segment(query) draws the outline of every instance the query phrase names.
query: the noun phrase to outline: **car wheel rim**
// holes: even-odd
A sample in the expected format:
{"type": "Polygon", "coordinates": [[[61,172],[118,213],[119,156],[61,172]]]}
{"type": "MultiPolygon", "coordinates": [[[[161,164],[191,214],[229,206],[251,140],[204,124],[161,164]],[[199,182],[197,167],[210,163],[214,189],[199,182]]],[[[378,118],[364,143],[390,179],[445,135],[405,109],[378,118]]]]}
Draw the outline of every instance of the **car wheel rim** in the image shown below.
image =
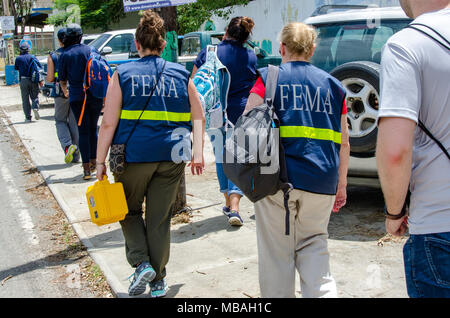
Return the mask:
{"type": "Polygon", "coordinates": [[[349,126],[349,136],[352,138],[360,138],[368,135],[376,129],[377,125],[377,118],[379,106],[379,95],[375,87],[365,80],[358,78],[350,78],[340,81],[345,88],[347,93],[346,99],[347,111],[347,119],[349,126]]]}

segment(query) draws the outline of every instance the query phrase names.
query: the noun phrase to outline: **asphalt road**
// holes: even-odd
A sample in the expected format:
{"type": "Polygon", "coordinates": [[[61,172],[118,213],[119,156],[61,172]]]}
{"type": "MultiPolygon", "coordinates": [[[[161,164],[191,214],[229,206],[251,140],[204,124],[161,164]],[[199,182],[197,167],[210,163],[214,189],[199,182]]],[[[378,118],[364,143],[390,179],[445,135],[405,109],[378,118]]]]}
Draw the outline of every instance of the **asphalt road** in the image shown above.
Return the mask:
{"type": "Polygon", "coordinates": [[[68,253],[61,253],[56,240],[52,237],[51,222],[55,222],[56,209],[51,200],[44,200],[46,187],[31,168],[30,163],[20,147],[20,144],[3,118],[0,118],[0,298],[19,297],[94,297],[90,291],[81,287],[81,268],[75,261],[63,257],[68,253]]]}

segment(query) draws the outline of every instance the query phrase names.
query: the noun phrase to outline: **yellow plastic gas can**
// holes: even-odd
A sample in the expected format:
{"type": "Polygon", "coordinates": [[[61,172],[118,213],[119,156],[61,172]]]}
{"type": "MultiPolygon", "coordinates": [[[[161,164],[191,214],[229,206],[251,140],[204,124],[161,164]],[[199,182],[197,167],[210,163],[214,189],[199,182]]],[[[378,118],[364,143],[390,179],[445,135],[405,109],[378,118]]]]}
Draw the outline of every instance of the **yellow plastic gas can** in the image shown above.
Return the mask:
{"type": "Polygon", "coordinates": [[[102,181],[98,181],[88,188],[86,192],[86,196],[90,212],[91,221],[99,226],[114,223],[123,220],[128,212],[128,208],[122,183],[115,183],[111,184],[105,176],[102,181]]]}

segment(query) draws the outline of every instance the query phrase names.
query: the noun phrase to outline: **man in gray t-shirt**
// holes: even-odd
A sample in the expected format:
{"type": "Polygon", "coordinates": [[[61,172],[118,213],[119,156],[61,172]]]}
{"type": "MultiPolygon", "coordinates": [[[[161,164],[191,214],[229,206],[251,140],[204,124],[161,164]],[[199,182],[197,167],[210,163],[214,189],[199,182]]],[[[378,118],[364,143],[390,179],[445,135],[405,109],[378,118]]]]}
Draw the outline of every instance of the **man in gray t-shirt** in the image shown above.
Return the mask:
{"type": "Polygon", "coordinates": [[[418,120],[422,121],[435,137],[450,151],[450,50],[445,47],[450,39],[450,0],[400,0],[402,7],[408,16],[416,19],[412,22],[429,26],[438,32],[438,34],[423,26],[417,26],[420,30],[429,34],[440,40],[444,45],[440,44],[418,30],[407,28],[392,36],[383,49],[381,73],[381,102],[379,114],[379,126],[377,150],[377,162],[380,180],[386,203],[386,227],[388,232],[394,235],[404,235],[409,224],[410,238],[404,248],[405,271],[409,296],[414,297],[450,297],[450,161],[438,145],[417,126],[418,120]],[[402,215],[405,210],[404,205],[409,183],[411,192],[411,201],[409,215],[402,215]]]}

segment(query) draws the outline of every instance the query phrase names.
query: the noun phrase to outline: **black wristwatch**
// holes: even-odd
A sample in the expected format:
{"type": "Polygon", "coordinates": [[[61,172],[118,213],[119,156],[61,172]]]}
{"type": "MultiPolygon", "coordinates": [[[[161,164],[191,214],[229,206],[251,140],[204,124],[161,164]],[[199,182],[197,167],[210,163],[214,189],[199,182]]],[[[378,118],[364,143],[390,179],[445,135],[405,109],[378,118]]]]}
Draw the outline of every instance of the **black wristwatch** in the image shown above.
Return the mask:
{"type": "Polygon", "coordinates": [[[405,216],[407,213],[407,205],[406,202],[403,206],[402,210],[401,210],[400,214],[396,215],[390,214],[388,211],[386,205],[384,208],[384,213],[386,218],[392,220],[398,220],[405,216]]]}

